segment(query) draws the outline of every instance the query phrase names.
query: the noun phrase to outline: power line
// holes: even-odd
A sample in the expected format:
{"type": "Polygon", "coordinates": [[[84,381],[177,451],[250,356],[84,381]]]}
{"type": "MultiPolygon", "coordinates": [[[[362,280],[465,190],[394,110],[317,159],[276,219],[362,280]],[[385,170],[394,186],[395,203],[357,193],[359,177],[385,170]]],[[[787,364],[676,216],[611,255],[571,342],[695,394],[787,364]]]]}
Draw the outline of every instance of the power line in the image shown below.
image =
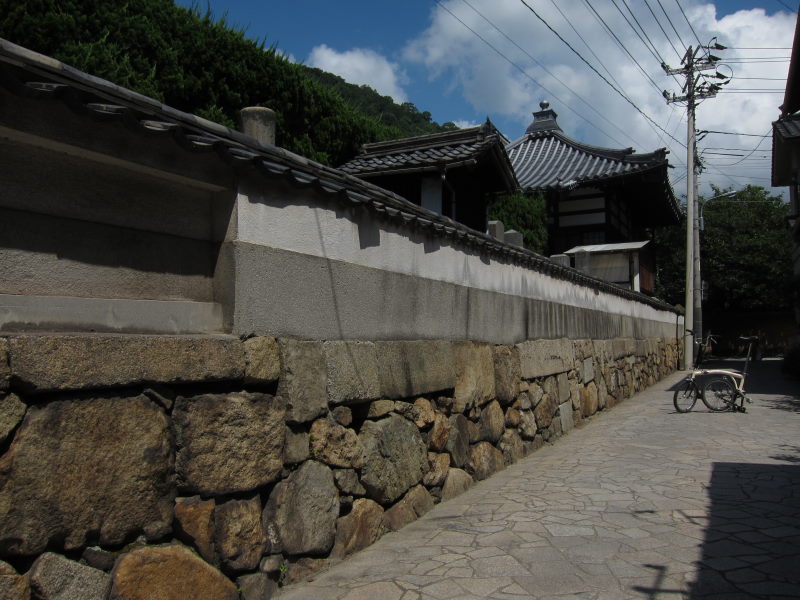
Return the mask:
{"type": "Polygon", "coordinates": [[[617,86],[622,87],[620,83],[616,79],[608,67],[604,63],[601,58],[597,55],[585,39],[577,30],[573,25],[571,19],[568,19],[556,2],[556,0],[551,0],[551,2],[567,24],[583,43],[589,51],[617,86]]]}
{"type": "Polygon", "coordinates": [[[554,29],[524,0],[519,1],[524,5],[555,35],[587,65],[594,72],[610,87],[633,107],[638,112],[657,128],[663,132],[680,145],[685,147],[685,144],[670,134],[651,118],[640,109],[635,103],[616,87],[592,65],[566,40],[554,29]]]}
{"type": "MultiPolygon", "coordinates": [[[[493,22],[477,9],[467,0],[461,0],[466,5],[497,31],[518,49],[522,52],[536,64],[573,94],[591,110],[610,125],[616,129],[630,140],[639,145],[636,141],[631,138],[628,134],[617,125],[611,121],[593,105],[582,97],[572,88],[553,73],[503,31],[493,22]]],[[[605,134],[611,139],[622,146],[626,145],[614,138],[610,134],[605,134]]],[[[566,106],[567,103],[553,94],[554,98],[566,106]]]]}
{"type": "Polygon", "coordinates": [[[771,137],[771,135],[765,135],[751,134],[736,132],[730,132],[715,130],[698,130],[698,134],[707,134],[711,133],[715,134],[734,135],[754,137],[764,138],[765,137],[771,137]]]}
{"type": "Polygon", "coordinates": [[[702,46],[702,42],[693,27],[686,14],[679,1],[680,0],[675,0],[678,7],[690,29],[694,35],[698,43],[698,45],[702,46]]]}
{"type": "Polygon", "coordinates": [[[656,0],[656,1],[662,10],[669,24],[672,28],[682,46],[686,49],[687,47],[669,16],[661,1],[662,0],[656,0]]]}
{"type": "Polygon", "coordinates": [[[615,40],[620,47],[630,58],[643,74],[650,82],[658,93],[662,92],[660,88],[631,53],[628,50],[619,38],[600,15],[591,3],[590,0],[584,0],[584,2],[591,10],[610,36],[615,40]]]}
{"type": "MultiPolygon", "coordinates": [[[[644,0],[645,4],[649,10],[655,21],[670,45],[677,55],[680,57],[682,56],[682,52],[678,51],[669,36],[664,29],[657,17],[648,0],[644,0]]],[[[627,0],[625,0],[625,1],[627,5],[627,0]]]]}
{"type": "Polygon", "coordinates": [[[727,49],[734,50],[792,50],[792,47],[738,47],[728,46],[727,49]]]}
{"type": "MultiPolygon", "coordinates": [[[[436,0],[438,5],[483,42],[526,77],[556,99],[558,99],[557,95],[546,87],[533,77],[524,69],[508,57],[472,28],[443,4],[440,0],[436,0]]],[[[559,99],[564,105],[567,108],[580,118],[599,131],[622,146],[626,145],[617,140],[610,134],[572,108],[565,102],[559,99]]]]}

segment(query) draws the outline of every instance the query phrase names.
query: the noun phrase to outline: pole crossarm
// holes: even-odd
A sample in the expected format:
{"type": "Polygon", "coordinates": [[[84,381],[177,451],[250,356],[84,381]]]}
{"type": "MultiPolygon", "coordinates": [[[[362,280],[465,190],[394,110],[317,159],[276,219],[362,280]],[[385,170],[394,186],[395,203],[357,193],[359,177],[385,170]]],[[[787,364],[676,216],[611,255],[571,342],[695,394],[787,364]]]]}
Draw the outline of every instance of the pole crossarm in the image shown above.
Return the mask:
{"type": "MultiPolygon", "coordinates": [[[[695,108],[700,101],[715,97],[722,86],[730,82],[730,77],[720,83],[710,83],[707,79],[723,79],[717,69],[719,58],[711,54],[710,50],[724,50],[725,48],[713,40],[706,46],[688,47],[679,68],[673,68],[664,63],[660,64],[668,75],[682,75],[686,79],[679,96],[664,89],[663,95],[667,103],[685,103],[687,108],[687,216],[686,249],[685,324],[686,329],[692,330],[697,340],[702,340],[702,283],[700,272],[699,225],[697,199],[697,177],[701,167],[696,151],[697,133],[695,127],[695,108]],[[714,70],[714,75],[705,76],[704,71],[714,70]]],[[[684,369],[691,369],[694,350],[694,341],[690,335],[684,338],[684,369]]]]}

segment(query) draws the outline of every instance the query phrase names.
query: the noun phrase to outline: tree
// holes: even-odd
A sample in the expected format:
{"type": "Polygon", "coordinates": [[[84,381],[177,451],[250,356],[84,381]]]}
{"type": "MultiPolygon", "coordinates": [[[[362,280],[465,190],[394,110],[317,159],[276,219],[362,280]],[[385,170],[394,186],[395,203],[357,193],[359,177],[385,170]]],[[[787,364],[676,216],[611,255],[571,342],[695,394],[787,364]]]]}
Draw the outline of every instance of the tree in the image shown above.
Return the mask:
{"type": "MultiPolygon", "coordinates": [[[[792,304],[792,281],[791,240],[786,221],[789,211],[788,205],[778,196],[772,196],[761,186],[747,186],[732,197],[712,199],[705,204],[703,210],[705,229],[701,234],[701,255],[703,279],[709,283],[709,294],[705,305],[707,309],[736,310],[788,310],[792,304]]],[[[728,192],[714,187],[715,196],[728,192]]]]}
{"type": "MultiPolygon", "coordinates": [[[[711,199],[703,204],[704,229],[701,233],[701,274],[708,287],[708,296],[704,303],[705,311],[775,311],[790,309],[792,302],[791,240],[785,221],[790,209],[780,196],[772,196],[761,186],[747,186],[731,197],[711,199]]],[[[683,304],[685,284],[685,217],[680,225],[659,229],[654,234],[653,242],[658,268],[655,294],[672,304],[683,304]]],[[[714,187],[712,198],[731,191],[714,187]]]]}
{"type": "Polygon", "coordinates": [[[525,247],[530,250],[539,253],[543,253],[547,246],[546,205],[542,194],[527,194],[519,193],[499,197],[492,202],[489,209],[489,219],[502,221],[506,229],[513,229],[522,233],[525,247]]]}

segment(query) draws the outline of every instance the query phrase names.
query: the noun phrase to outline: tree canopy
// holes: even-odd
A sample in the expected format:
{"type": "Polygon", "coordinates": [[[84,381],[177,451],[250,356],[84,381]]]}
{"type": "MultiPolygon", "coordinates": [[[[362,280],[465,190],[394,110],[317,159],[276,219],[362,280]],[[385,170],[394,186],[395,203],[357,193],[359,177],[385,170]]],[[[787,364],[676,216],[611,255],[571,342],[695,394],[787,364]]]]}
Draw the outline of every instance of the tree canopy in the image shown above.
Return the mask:
{"type": "MultiPolygon", "coordinates": [[[[701,198],[705,227],[700,236],[702,278],[708,285],[708,296],[704,303],[705,310],[744,311],[785,310],[791,308],[793,291],[790,235],[786,224],[789,208],[781,197],[770,195],[764,187],[748,185],[731,197],[714,198],[733,190],[715,188],[711,201],[701,198]]],[[[682,225],[657,231],[653,240],[658,262],[657,295],[674,304],[684,304],[685,266],[685,218],[682,225]]]]}
{"type": "MultiPolygon", "coordinates": [[[[245,106],[268,106],[277,112],[277,144],[325,164],[339,165],[353,157],[363,143],[414,135],[426,128],[439,128],[426,112],[420,113],[414,106],[398,105],[372,91],[382,101],[364,100],[363,104],[382,104],[378,114],[405,114],[407,118],[367,116],[341,96],[353,86],[342,81],[332,88],[310,74],[310,68],[287,61],[275,48],[247,38],[243,30],[230,27],[224,19],[214,20],[209,11],[179,7],[170,0],[128,0],[121,2],[97,0],[0,0],[0,37],[55,58],[78,69],[155,98],[171,106],[235,127],[238,111],[245,106]]],[[[361,97],[372,97],[362,89],[361,97]]]]}
{"type": "Polygon", "coordinates": [[[530,250],[539,253],[545,253],[548,239],[546,221],[546,207],[544,197],[540,194],[520,194],[504,195],[494,200],[489,207],[489,219],[502,221],[506,229],[513,229],[522,233],[525,247],[530,250]]]}

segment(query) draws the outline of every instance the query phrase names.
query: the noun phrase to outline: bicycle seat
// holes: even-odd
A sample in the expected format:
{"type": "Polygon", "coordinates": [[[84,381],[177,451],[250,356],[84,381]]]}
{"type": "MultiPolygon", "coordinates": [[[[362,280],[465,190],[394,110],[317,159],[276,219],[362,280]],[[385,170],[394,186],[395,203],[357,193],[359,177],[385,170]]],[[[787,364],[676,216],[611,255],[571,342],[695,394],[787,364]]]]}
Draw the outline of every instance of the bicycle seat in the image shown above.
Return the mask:
{"type": "Polygon", "coordinates": [[[756,336],[740,336],[738,340],[749,343],[754,343],[758,341],[758,337],[756,336]]]}

